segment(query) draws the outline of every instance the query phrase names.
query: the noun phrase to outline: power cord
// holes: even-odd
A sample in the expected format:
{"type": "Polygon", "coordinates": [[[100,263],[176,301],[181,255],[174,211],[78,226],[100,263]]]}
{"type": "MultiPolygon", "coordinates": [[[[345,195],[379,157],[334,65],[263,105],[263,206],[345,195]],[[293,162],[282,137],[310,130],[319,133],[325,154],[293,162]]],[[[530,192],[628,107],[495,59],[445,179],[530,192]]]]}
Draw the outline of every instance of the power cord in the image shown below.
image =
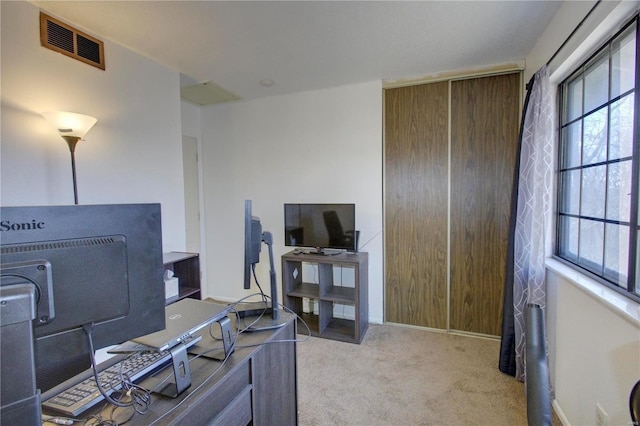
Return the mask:
{"type": "Polygon", "coordinates": [[[143,415],[148,409],[151,399],[151,392],[133,383],[127,375],[122,373],[122,363],[120,366],[120,377],[122,389],[124,392],[123,398],[128,397],[129,401],[124,402],[119,399],[117,400],[108,395],[101,385],[97,370],[94,347],[92,337],[93,323],[83,325],[83,329],[87,335],[90,348],[91,363],[95,381],[100,392],[106,401],[117,407],[133,407],[136,412],[143,415]]]}
{"type": "Polygon", "coordinates": [[[267,300],[266,296],[261,286],[257,277],[256,270],[256,264],[254,263],[252,264],[251,265],[252,272],[254,279],[254,280],[262,296],[263,301],[266,302],[267,300]]]}
{"type": "MultiPolygon", "coordinates": [[[[307,333],[303,339],[287,339],[275,340],[249,345],[236,345],[237,338],[241,333],[245,332],[247,328],[241,329],[237,326],[234,340],[232,344],[232,349],[242,348],[257,347],[267,344],[278,343],[302,343],[310,339],[311,335],[310,329],[306,322],[293,311],[281,304],[276,302],[277,304],[288,312],[296,316],[297,320],[301,321],[305,326],[307,333]]],[[[190,391],[187,395],[168,411],[152,422],[150,425],[154,425],[161,421],[166,416],[173,412],[194,395],[214,377],[226,363],[231,358],[228,354],[220,363],[216,369],[199,385],[190,391]]],[[[205,355],[210,352],[220,350],[218,346],[202,352],[197,355],[189,359],[189,363],[198,358],[205,355]]],[[[258,295],[257,293],[245,297],[235,302],[233,305],[240,303],[248,298],[258,295]]],[[[213,336],[210,328],[209,333],[214,340],[222,340],[213,336]]],[[[261,292],[263,299],[270,299],[270,297],[261,292]]],[[[261,315],[254,321],[257,322],[266,311],[263,311],[261,315]]],[[[169,376],[163,380],[168,380],[169,376]]],[[[232,350],[228,353],[234,352],[232,350]]]]}
{"type": "MultiPolygon", "coordinates": [[[[144,388],[132,382],[127,374],[122,371],[123,366],[121,362],[119,373],[122,387],[120,392],[130,400],[115,399],[106,393],[100,382],[97,370],[92,334],[94,323],[84,324],[83,329],[88,338],[92,368],[96,385],[108,404],[112,406],[111,418],[117,408],[133,407],[135,411],[125,420],[119,423],[100,414],[92,415],[85,419],[76,419],[64,417],[42,415],[42,423],[46,422],[64,425],[71,425],[75,423],[82,423],[88,426],[116,426],[124,424],[130,421],[136,413],[145,414],[151,403],[151,392],[144,388]]],[[[271,341],[253,345],[236,345],[238,336],[246,330],[236,326],[236,332],[231,347],[230,354],[237,348],[244,348],[260,346],[269,343],[285,343],[294,342],[301,343],[307,341],[311,336],[310,327],[295,312],[281,304],[276,302],[279,307],[296,316],[299,321],[305,326],[307,333],[304,339],[284,339],[271,341]]],[[[198,386],[187,396],[168,412],[164,414],[152,424],[154,424],[179,407],[184,401],[188,400],[191,394],[202,387],[211,380],[226,363],[229,358],[228,354],[216,369],[198,386]]],[[[260,295],[264,301],[269,301],[270,297],[261,292],[250,295],[230,305],[238,319],[238,312],[232,307],[248,298],[260,295]]],[[[201,356],[205,356],[209,352],[218,350],[221,348],[212,348],[189,359],[189,363],[201,356]]],[[[209,335],[215,340],[221,340],[213,335],[213,322],[209,328],[209,335]]],[[[266,313],[265,309],[255,321],[257,321],[266,313]]],[[[165,381],[172,376],[168,375],[165,381]]],[[[105,405],[101,412],[108,406],[105,405]]]]}
{"type": "MultiPolygon", "coordinates": [[[[235,348],[245,348],[262,346],[262,345],[274,343],[303,343],[307,341],[311,338],[311,332],[310,328],[306,322],[297,314],[292,310],[282,304],[276,302],[278,306],[295,316],[297,321],[301,322],[306,328],[307,332],[301,340],[296,338],[292,339],[287,339],[273,340],[260,343],[256,344],[246,345],[235,345],[235,348]]],[[[246,328],[239,332],[241,333],[244,332],[246,328]]],[[[269,295],[265,297],[270,298],[269,295]]]]}

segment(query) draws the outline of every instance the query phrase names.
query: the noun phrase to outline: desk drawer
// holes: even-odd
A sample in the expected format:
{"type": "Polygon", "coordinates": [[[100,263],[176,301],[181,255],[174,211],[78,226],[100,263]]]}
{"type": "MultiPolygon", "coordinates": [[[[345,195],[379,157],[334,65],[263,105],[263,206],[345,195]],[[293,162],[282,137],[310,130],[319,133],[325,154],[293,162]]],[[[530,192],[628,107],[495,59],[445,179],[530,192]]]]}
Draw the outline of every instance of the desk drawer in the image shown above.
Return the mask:
{"type": "MultiPolygon", "coordinates": [[[[250,362],[247,360],[236,366],[235,370],[227,374],[222,380],[206,390],[198,399],[186,405],[189,409],[183,412],[173,420],[171,424],[209,425],[213,423],[220,424],[218,417],[229,412],[234,413],[239,418],[235,421],[242,421],[248,415],[248,421],[243,422],[244,426],[252,420],[251,400],[250,396],[252,388],[250,362]],[[240,411],[245,410],[246,414],[240,411]],[[249,402],[244,403],[245,399],[249,402]],[[229,410],[230,406],[234,409],[229,410]],[[249,395],[248,399],[245,394],[249,395]],[[246,411],[244,408],[246,403],[246,411]]],[[[227,424],[240,424],[234,421],[227,424]]]]}
{"type": "Polygon", "coordinates": [[[237,366],[236,370],[229,374],[220,382],[216,386],[217,391],[214,394],[209,406],[214,413],[220,413],[238,397],[247,387],[251,387],[252,383],[251,370],[250,366],[251,364],[249,360],[248,360],[237,366]]]}
{"type": "Polygon", "coordinates": [[[213,420],[213,425],[218,426],[247,426],[252,420],[251,395],[252,386],[248,386],[213,420]]]}

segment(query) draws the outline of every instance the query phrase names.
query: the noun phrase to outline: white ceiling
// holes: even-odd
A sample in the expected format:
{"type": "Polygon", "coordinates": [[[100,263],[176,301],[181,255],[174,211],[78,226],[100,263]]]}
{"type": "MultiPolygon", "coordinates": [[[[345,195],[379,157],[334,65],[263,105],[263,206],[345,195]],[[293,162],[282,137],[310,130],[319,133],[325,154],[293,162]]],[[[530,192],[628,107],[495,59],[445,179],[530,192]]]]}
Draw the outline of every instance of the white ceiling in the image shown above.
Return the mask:
{"type": "MultiPolygon", "coordinates": [[[[31,1],[51,14],[95,36],[118,43],[182,73],[183,81],[200,82],[209,81],[245,99],[379,80],[414,78],[433,73],[469,69],[524,60],[560,5],[560,1],[230,1],[86,1],[31,1]],[[275,82],[271,87],[264,87],[259,82],[265,78],[275,82]]],[[[108,64],[108,50],[105,55],[108,64]]]]}

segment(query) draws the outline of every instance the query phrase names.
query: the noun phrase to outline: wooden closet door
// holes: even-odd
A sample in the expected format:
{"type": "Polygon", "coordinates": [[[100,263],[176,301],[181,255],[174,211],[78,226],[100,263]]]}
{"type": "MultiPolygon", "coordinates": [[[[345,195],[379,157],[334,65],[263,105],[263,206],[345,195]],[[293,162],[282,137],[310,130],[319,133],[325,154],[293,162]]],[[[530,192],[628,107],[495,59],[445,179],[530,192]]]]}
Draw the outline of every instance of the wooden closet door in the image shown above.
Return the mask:
{"type": "Polygon", "coordinates": [[[497,336],[501,334],[502,303],[511,195],[518,142],[520,91],[520,73],[451,82],[451,225],[450,329],[497,336]]]}
{"type": "Polygon", "coordinates": [[[447,327],[447,199],[448,181],[448,82],[443,82],[385,90],[385,97],[385,312],[385,321],[444,329],[447,327]]]}

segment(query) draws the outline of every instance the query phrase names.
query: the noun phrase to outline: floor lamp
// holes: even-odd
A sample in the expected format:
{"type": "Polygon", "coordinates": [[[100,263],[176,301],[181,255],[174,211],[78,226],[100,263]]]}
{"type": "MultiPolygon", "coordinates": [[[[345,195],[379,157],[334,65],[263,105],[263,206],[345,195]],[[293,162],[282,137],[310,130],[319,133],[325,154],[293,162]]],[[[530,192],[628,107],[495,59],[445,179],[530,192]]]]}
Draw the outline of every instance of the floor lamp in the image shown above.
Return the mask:
{"type": "Polygon", "coordinates": [[[77,186],[75,162],[75,148],[77,144],[82,138],[93,126],[97,122],[96,118],[90,116],[69,112],[57,112],[46,112],[42,114],[47,121],[57,129],[60,135],[67,143],[69,147],[71,155],[71,161],[73,182],[74,198],[74,204],[78,204],[77,186]]]}

